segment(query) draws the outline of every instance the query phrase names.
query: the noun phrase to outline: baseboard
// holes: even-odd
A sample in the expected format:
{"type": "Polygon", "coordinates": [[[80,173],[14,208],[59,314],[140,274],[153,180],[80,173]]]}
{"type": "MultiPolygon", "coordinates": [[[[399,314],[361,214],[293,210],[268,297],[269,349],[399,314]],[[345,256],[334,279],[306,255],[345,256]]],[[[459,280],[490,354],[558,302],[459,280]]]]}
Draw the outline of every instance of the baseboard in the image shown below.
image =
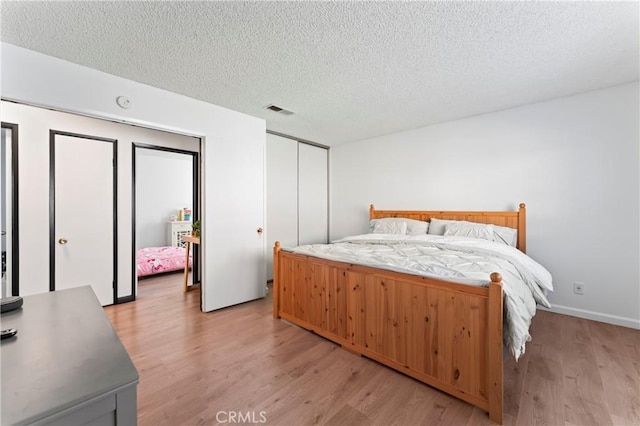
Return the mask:
{"type": "Polygon", "coordinates": [[[552,304],[552,308],[550,309],[544,307],[538,306],[539,309],[551,312],[568,315],[581,318],[627,327],[629,328],[640,329],[640,320],[612,315],[591,311],[575,308],[559,305],[552,304]]]}

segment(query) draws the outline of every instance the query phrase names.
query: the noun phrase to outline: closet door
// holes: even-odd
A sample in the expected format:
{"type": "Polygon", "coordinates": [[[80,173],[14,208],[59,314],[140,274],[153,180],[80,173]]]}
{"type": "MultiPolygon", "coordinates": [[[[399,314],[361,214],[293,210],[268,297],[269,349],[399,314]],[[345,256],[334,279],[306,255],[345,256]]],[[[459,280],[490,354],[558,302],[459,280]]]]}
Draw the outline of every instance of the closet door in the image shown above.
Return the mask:
{"type": "Polygon", "coordinates": [[[275,242],[279,240],[283,247],[293,247],[298,245],[298,211],[297,198],[298,186],[297,181],[298,169],[297,164],[298,158],[298,142],[288,138],[267,134],[267,226],[266,230],[267,242],[267,280],[273,279],[273,247],[275,242]]]}
{"type": "Polygon", "coordinates": [[[93,136],[60,133],[51,131],[51,160],[50,249],[50,290],[60,290],[87,285],[91,285],[102,306],[114,303],[116,265],[114,248],[116,244],[115,203],[115,175],[116,141],[93,136]]]}
{"type": "Polygon", "coordinates": [[[298,227],[299,244],[328,243],[328,150],[326,149],[306,144],[300,143],[298,149],[298,210],[299,214],[298,227]]]}

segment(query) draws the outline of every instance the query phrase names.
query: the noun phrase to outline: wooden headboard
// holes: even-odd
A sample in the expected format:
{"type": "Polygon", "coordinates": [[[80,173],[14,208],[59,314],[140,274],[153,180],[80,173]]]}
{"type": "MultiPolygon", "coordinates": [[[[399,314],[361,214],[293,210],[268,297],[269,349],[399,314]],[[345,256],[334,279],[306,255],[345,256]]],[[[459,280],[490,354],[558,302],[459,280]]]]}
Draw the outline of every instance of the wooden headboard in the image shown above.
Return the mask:
{"type": "Polygon", "coordinates": [[[517,230],[517,248],[526,254],[526,208],[524,203],[520,203],[518,211],[508,211],[502,212],[488,211],[413,211],[391,210],[376,210],[373,204],[370,205],[370,219],[374,219],[394,217],[414,219],[415,220],[428,221],[432,218],[454,220],[462,220],[472,222],[488,224],[513,228],[517,230]]]}

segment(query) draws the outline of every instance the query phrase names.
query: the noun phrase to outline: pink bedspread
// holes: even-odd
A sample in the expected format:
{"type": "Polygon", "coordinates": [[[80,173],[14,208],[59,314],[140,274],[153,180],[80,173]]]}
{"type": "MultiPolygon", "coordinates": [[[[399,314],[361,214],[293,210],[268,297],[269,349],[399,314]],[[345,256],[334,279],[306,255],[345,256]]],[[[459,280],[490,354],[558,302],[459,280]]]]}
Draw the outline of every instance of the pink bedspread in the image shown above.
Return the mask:
{"type": "MultiPolygon", "coordinates": [[[[169,246],[167,247],[154,247],[144,248],[137,251],[137,277],[184,269],[185,255],[185,248],[169,246]]],[[[192,267],[192,252],[190,252],[189,261],[189,267],[192,267]]]]}

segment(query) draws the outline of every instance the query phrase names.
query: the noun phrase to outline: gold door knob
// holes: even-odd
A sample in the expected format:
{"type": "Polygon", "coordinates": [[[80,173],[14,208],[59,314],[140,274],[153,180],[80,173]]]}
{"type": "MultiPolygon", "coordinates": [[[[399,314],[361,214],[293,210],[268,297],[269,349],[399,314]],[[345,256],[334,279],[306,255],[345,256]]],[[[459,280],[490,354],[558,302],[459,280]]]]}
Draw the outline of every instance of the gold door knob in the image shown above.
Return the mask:
{"type": "Polygon", "coordinates": [[[59,242],[59,244],[63,245],[68,243],[68,240],[65,238],[60,238],[58,242],[59,242]]]}
{"type": "Polygon", "coordinates": [[[262,227],[258,227],[257,229],[257,233],[260,234],[264,233],[263,232],[263,228],[262,227]]]}

